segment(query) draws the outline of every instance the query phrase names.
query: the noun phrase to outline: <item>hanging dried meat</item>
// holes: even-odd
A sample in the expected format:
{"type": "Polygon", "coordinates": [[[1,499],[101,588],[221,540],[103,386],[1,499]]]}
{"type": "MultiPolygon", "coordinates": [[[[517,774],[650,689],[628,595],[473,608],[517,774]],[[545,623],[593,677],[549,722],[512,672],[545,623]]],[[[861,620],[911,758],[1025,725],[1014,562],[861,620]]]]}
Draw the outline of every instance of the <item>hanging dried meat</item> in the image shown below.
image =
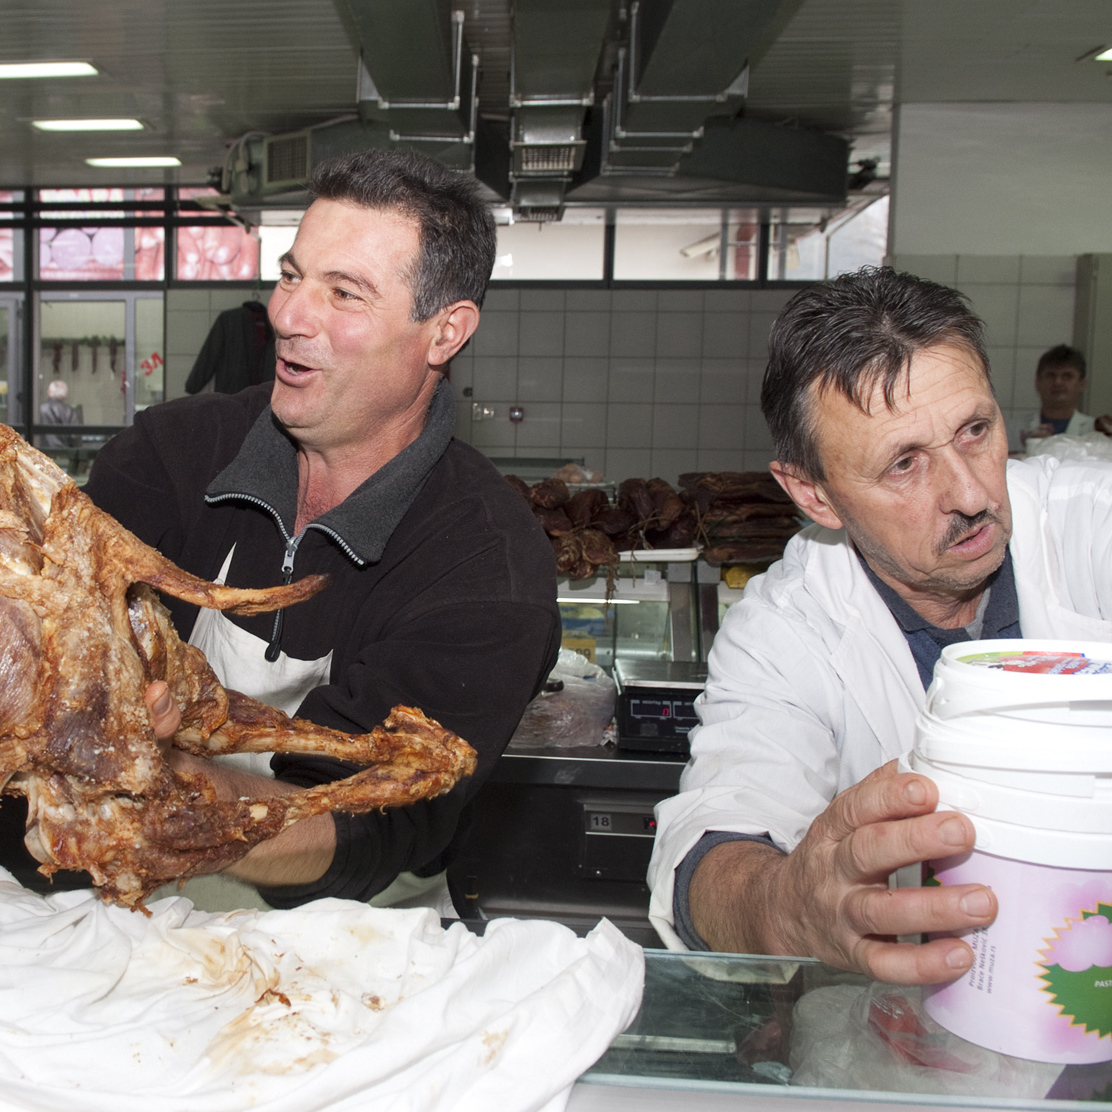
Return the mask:
{"type": "Polygon", "coordinates": [[[694,472],[680,475],[680,483],[685,501],[693,508],[699,522],[698,535],[703,548],[703,558],[712,565],[771,561],[780,557],[787,542],[801,527],[795,506],[770,472],[694,472]]]}
{"type": "Polygon", "coordinates": [[[568,488],[566,483],[559,479],[550,478],[537,483],[530,488],[529,497],[532,505],[547,509],[552,509],[560,507],[567,503],[570,497],[568,488]]]}
{"type": "Polygon", "coordinates": [[[558,478],[550,478],[529,486],[517,476],[507,475],[507,480],[528,502],[538,522],[552,541],[557,573],[572,580],[592,578],[603,568],[609,577],[618,562],[618,550],[611,538],[611,529],[622,534],[634,521],[624,513],[617,521],[611,521],[608,528],[596,524],[596,518],[604,516],[613,509],[604,491],[592,488],[570,493],[565,482],[558,478]]]}
{"type": "Polygon", "coordinates": [[[599,487],[569,492],[567,485],[556,477],[529,486],[514,475],[506,478],[528,500],[537,519],[552,540],[559,574],[570,579],[584,579],[617,565],[620,552],[702,548],[704,559],[713,564],[765,561],[779,557],[787,540],[799,530],[800,522],[794,504],[769,472],[696,472],[681,474],[679,491],[662,478],[628,478],[620,484],[615,505],[599,487]]]}

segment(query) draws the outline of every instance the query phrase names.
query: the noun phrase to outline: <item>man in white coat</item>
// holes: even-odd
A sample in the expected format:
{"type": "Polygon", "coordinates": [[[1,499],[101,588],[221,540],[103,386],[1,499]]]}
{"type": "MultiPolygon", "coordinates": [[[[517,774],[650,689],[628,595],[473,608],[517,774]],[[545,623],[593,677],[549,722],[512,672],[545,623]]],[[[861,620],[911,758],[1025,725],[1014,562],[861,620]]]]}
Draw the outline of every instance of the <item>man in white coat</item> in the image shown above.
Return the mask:
{"type": "Polygon", "coordinates": [[[870,268],[799,292],[774,324],[761,403],[779,455],[771,471],[813,523],[789,543],[782,561],[749,584],[744,599],[729,611],[710,654],[709,677],[679,794],[659,805],[657,841],[650,872],[653,923],[669,946],[808,956],[896,983],[933,983],[954,979],[970,967],[973,952],[960,937],[941,937],[924,944],[897,941],[897,936],[975,929],[992,922],[998,908],[992,890],[980,885],[890,889],[888,879],[898,868],[971,850],[975,834],[970,820],[954,812],[935,812],[937,793],[930,779],[896,772],[894,759],[909,748],[934,664],[946,643],[992,637],[1112,639],[1112,468],[1062,464],[1049,458],[1009,463],[1005,426],[991,387],[982,326],[960,293],[886,268],[870,268]]]}
{"type": "Polygon", "coordinates": [[[1086,362],[1082,351],[1060,343],[1044,352],[1039,358],[1036,369],[1035,386],[1040,399],[1040,409],[1029,415],[1019,433],[1020,449],[1026,449],[1030,441],[1054,435],[1082,436],[1094,431],[1112,435],[1112,417],[1104,415],[1096,419],[1083,413],[1077,407],[1087,387],[1086,362]]]}

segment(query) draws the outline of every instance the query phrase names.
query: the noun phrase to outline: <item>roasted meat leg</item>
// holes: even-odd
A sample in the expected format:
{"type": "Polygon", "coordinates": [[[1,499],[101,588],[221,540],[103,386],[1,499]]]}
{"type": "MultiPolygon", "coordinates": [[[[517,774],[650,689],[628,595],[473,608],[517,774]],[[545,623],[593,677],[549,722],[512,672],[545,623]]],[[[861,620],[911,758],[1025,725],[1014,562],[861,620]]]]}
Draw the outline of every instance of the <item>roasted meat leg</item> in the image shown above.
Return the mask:
{"type": "Polygon", "coordinates": [[[180,641],[153,588],[198,605],[248,614],[281,608],[309,598],[325,585],[323,577],[308,577],[287,586],[255,590],[230,589],[187,574],[97,508],[50,459],[29,446],[12,430],[0,424],[0,788],[28,797],[28,846],[48,875],[59,868],[87,870],[104,898],[132,907],[169,880],[219,871],[294,821],[333,809],[357,813],[439,795],[474,770],[475,752],[463,741],[413,708],[396,707],[385,724],[364,735],[348,735],[293,718],[221,686],[200,651],[180,641]],[[291,751],[331,755],[370,767],[342,781],[285,796],[218,801],[206,779],[176,773],[165,760],[150,723],[143,694],[153,680],[165,680],[183,713],[173,745],[202,757],[239,751],[291,751]]]}

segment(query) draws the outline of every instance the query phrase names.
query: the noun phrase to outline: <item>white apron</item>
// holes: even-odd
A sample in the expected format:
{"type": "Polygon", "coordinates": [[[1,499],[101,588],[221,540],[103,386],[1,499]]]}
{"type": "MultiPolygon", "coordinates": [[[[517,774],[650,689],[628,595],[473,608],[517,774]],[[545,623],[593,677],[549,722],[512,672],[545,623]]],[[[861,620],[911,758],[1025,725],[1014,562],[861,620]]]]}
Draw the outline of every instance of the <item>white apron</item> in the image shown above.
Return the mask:
{"type": "MultiPolygon", "coordinates": [[[[265,659],[267,642],[243,630],[218,610],[201,608],[188,642],[203,652],[222,685],[283,711],[292,716],[310,691],[329,680],[332,652],[317,660],[307,661],[292,659],[282,652],[273,664],[265,659]]],[[[235,754],[214,758],[258,775],[271,776],[270,763],[271,752],[254,754],[235,754]]],[[[215,582],[224,584],[235,549],[233,544],[215,582]]]]}
{"type": "MultiPolygon", "coordinates": [[[[239,628],[219,611],[202,607],[188,642],[202,651],[222,685],[293,715],[309,691],[329,681],[332,653],[316,660],[300,661],[281,653],[275,663],[265,660],[267,642],[239,628]]],[[[270,908],[252,885],[222,873],[188,880],[179,891],[177,885],[165,885],[154,896],[185,895],[198,909],[208,911],[229,911],[247,907],[270,908]]],[[[442,917],[455,917],[444,873],[426,879],[404,872],[387,889],[367,901],[374,906],[425,906],[435,908],[442,917]]],[[[270,752],[246,754],[230,754],[214,758],[249,773],[271,777],[270,752]]],[[[235,549],[230,550],[215,582],[224,584],[235,549]]]]}

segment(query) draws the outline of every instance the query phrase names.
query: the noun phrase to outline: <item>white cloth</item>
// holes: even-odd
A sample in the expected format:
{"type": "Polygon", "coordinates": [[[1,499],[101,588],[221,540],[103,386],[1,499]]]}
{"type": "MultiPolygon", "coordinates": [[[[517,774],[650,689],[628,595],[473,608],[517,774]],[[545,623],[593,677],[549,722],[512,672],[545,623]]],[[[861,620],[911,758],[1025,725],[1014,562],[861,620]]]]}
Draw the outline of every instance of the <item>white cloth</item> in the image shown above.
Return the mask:
{"type": "Polygon", "coordinates": [[[444,931],[430,910],[379,910],[345,900],[320,900],[297,910],[213,915],[196,912],[184,898],[153,903],[150,917],[102,903],[88,890],[41,897],[23,889],[0,869],[0,1111],[149,1112],[152,1108],[186,1112],[366,1112],[482,1112],[564,1108],[571,1086],[631,1021],[639,1005],[644,973],[643,952],[604,920],[585,940],[553,922],[497,920],[480,939],[458,924],[444,931]]]}
{"type": "MultiPolygon", "coordinates": [[[[692,757],[681,778],[679,794],[658,804],[656,841],[649,870],[651,922],[669,947],[684,948],[672,925],[674,870],[707,830],[768,834],[779,847],[790,851],[836,794],[912,746],[915,719],[926,699],[916,666],[901,630],[865,574],[844,532],[809,526],[789,542],[783,560],[748,584],[743,599],[729,610],[710,652],[706,690],[695,703],[700,723],[690,734],[692,757]]],[[[1012,555],[1024,637],[1109,641],[1112,636],[1112,546],[1112,466],[1063,463],[1049,456],[1008,463],[1008,483],[1013,515],[1012,555]]]]}

